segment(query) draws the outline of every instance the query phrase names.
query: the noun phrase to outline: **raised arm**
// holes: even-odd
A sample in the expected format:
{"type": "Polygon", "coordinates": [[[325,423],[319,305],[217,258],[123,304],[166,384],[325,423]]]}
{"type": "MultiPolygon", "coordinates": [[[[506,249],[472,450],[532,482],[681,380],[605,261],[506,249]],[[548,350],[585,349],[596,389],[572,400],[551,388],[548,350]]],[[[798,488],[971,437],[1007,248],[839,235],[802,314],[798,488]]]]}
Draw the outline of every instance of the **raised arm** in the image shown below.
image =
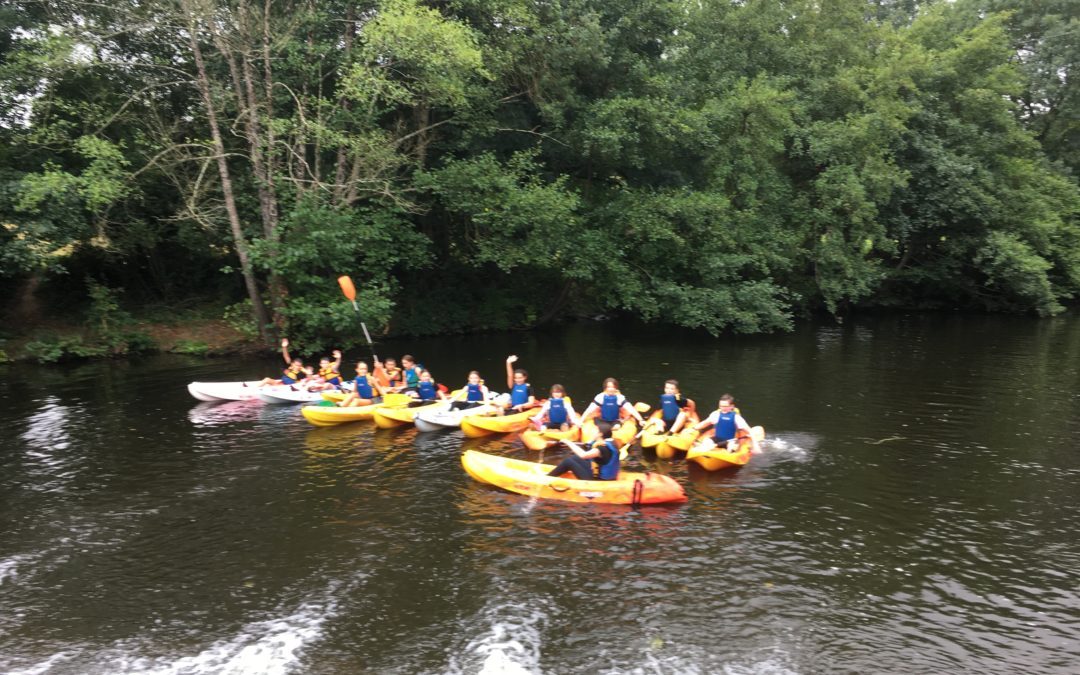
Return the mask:
{"type": "Polygon", "coordinates": [[[511,390],[514,386],[513,375],[513,365],[519,358],[515,355],[509,355],[506,360],[507,387],[511,390]]]}
{"type": "Polygon", "coordinates": [[[332,364],[332,368],[339,373],[342,359],[342,352],[335,349],[332,353],[335,359],[332,364]]]}
{"type": "Polygon", "coordinates": [[[286,365],[291,365],[292,361],[289,354],[288,349],[289,342],[287,338],[283,338],[281,341],[281,351],[283,359],[286,365]]]}

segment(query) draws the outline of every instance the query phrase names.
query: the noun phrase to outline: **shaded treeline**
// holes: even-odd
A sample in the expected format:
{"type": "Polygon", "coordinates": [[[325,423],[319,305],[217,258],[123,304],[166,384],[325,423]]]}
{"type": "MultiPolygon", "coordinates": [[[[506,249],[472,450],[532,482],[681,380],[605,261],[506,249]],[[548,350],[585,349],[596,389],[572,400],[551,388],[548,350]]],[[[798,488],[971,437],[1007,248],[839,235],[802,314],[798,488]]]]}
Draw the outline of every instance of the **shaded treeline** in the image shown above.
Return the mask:
{"type": "Polygon", "coordinates": [[[268,337],[280,331],[311,344],[356,342],[355,318],[332,280],[341,273],[356,279],[365,320],[403,334],[527,326],[570,314],[619,312],[714,332],[784,330],[799,315],[878,306],[939,307],[1054,314],[1073,301],[1080,286],[1080,102],[1075,77],[1080,45],[1080,16],[1075,2],[798,0],[789,1],[491,0],[350,2],[302,0],[14,1],[0,9],[0,279],[10,303],[25,302],[30,287],[47,312],[68,313],[95,283],[125,289],[125,303],[181,307],[196,300],[228,306],[268,337]]]}

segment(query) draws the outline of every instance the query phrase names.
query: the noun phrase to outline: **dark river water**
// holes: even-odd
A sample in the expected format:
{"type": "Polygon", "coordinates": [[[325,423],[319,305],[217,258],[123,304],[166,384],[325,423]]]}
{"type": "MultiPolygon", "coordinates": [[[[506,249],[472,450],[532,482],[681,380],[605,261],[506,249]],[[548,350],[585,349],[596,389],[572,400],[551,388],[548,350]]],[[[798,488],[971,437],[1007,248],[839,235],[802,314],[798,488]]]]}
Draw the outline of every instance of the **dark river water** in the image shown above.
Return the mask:
{"type": "Polygon", "coordinates": [[[538,388],[561,381],[579,401],[598,393],[604,376],[618,376],[625,394],[655,404],[664,379],[673,377],[707,410],[724,391],[734,393],[747,420],[768,430],[763,452],[739,472],[710,474],[635,454],[630,464],[670,474],[686,486],[690,502],[673,507],[632,508],[545,502],[499,491],[469,479],[459,463],[462,447],[529,457],[517,438],[466,440],[460,435],[376,430],[370,422],[314,429],[294,407],[196,403],[184,388],[188,381],[254,379],[280,370],[278,362],[163,356],[125,362],[0,368],[0,672],[20,673],[1078,673],[1080,662],[1080,318],[1047,320],[905,314],[837,326],[805,326],[790,335],[732,338],[591,323],[544,330],[380,344],[381,355],[416,353],[441,381],[457,385],[475,367],[502,391],[505,355],[516,352],[538,388]]]}

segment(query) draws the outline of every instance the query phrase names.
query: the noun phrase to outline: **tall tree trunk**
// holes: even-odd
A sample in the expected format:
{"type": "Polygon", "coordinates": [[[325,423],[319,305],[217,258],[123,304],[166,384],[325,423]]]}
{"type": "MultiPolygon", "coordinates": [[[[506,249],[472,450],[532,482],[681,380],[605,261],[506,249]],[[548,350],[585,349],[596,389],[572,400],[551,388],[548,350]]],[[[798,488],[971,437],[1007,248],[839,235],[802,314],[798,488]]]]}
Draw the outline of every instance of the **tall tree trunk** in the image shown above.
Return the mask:
{"type": "Polygon", "coordinates": [[[217,163],[227,215],[242,273],[253,308],[253,317],[258,325],[259,335],[264,342],[269,343],[269,336],[267,329],[269,322],[249,256],[247,242],[243,232],[236,204],[224,146],[211,93],[210,83],[197,37],[197,26],[189,4],[183,3],[189,15],[189,40],[197,70],[197,86],[207,111],[208,122],[217,163]]]}
{"type": "MultiPolygon", "coordinates": [[[[271,33],[270,26],[271,0],[264,0],[262,29],[263,82],[265,95],[264,102],[267,122],[266,129],[265,175],[268,198],[267,217],[264,221],[264,229],[267,237],[271,244],[271,255],[276,257],[280,243],[279,213],[275,183],[277,174],[276,141],[273,123],[274,108],[273,101],[273,74],[271,64],[271,33]]],[[[275,325],[282,327],[285,321],[284,302],[288,289],[285,280],[276,269],[272,269],[269,280],[275,325]]],[[[248,77],[248,86],[253,87],[254,77],[248,77]]],[[[254,99],[254,89],[249,95],[254,99]]],[[[244,64],[249,64],[245,58],[244,64]]]]}
{"type": "MultiPolygon", "coordinates": [[[[335,203],[340,203],[345,194],[344,186],[346,175],[346,168],[348,156],[347,148],[343,146],[338,148],[333,195],[335,203]]],[[[347,9],[344,39],[344,53],[342,67],[342,72],[347,68],[355,35],[355,9],[351,6],[347,9]]],[[[347,113],[350,108],[350,101],[342,94],[338,101],[338,107],[347,113]]],[[[339,77],[338,85],[341,86],[339,77]]]]}

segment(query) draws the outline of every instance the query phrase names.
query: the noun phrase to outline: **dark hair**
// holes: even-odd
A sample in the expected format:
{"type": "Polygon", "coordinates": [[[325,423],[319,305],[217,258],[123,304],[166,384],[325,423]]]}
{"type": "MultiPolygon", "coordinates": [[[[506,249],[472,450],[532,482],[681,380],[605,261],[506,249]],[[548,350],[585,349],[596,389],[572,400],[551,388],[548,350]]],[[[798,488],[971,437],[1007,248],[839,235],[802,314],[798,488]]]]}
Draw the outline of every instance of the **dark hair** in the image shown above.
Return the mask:
{"type": "Polygon", "coordinates": [[[618,379],[611,377],[607,377],[603,382],[603,388],[606,388],[609,383],[613,383],[616,389],[620,389],[618,379]]]}
{"type": "Polygon", "coordinates": [[[559,384],[553,384],[550,389],[551,394],[560,393],[565,394],[565,389],[563,385],[559,384]]]}
{"type": "Polygon", "coordinates": [[[670,384],[677,388],[679,387],[679,384],[677,380],[673,379],[669,379],[665,381],[665,384],[670,384]]]}
{"type": "Polygon", "coordinates": [[[401,362],[408,361],[415,363],[416,359],[410,354],[406,354],[401,357],[401,362]]]}
{"type": "Polygon", "coordinates": [[[726,393],[721,396],[719,400],[721,403],[725,401],[729,402],[733,404],[734,404],[734,399],[732,395],[726,393]]]}
{"type": "Polygon", "coordinates": [[[478,377],[482,377],[481,376],[478,370],[473,370],[468,373],[469,376],[476,374],[478,377]]]}
{"type": "Polygon", "coordinates": [[[528,374],[526,370],[524,369],[515,369],[513,374],[521,374],[524,378],[528,379],[528,374]]]}

